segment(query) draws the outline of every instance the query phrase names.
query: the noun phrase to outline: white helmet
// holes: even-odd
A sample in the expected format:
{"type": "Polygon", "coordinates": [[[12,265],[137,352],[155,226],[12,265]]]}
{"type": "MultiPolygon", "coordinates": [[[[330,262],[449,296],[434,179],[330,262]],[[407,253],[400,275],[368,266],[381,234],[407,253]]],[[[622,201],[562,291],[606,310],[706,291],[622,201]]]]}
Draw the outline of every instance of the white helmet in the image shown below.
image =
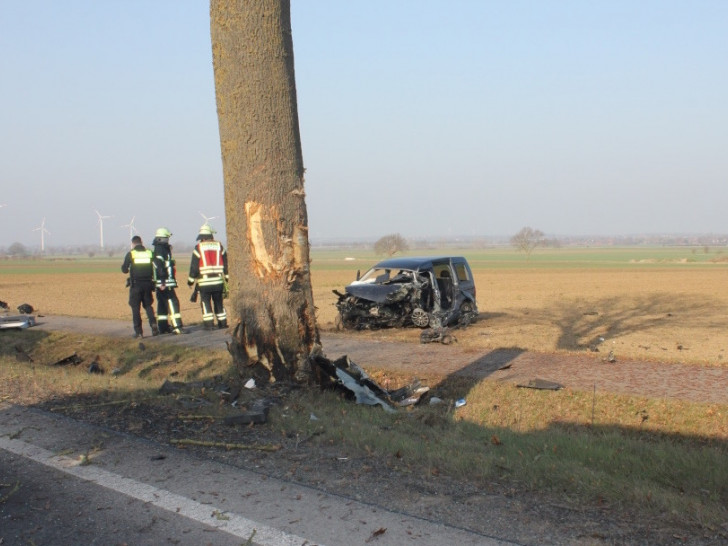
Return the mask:
{"type": "Polygon", "coordinates": [[[201,226],[201,227],[199,231],[199,235],[212,235],[217,232],[208,224],[206,223],[201,226]]]}

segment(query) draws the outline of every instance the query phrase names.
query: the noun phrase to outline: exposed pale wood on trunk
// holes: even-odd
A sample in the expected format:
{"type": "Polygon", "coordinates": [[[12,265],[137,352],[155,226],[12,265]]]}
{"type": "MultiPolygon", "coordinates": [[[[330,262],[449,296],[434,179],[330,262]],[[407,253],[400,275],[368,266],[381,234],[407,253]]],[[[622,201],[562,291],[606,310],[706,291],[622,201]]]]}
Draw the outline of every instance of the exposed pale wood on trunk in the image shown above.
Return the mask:
{"type": "Polygon", "coordinates": [[[307,356],[319,346],[309,268],[308,222],[305,201],[303,163],[298,122],[289,0],[212,0],[210,8],[213,61],[225,188],[225,203],[231,298],[229,311],[236,326],[230,349],[238,366],[252,366],[257,375],[265,375],[271,380],[294,378],[299,381],[308,380],[307,356]]]}

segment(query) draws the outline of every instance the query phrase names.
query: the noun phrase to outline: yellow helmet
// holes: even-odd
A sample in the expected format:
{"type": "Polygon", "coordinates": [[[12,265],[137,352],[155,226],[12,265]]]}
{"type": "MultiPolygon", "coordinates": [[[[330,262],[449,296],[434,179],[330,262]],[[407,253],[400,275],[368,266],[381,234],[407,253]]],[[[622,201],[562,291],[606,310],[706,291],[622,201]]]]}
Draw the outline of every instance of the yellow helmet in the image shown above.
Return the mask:
{"type": "Polygon", "coordinates": [[[212,235],[217,232],[208,224],[206,223],[201,226],[201,227],[199,231],[199,235],[212,235]]]}
{"type": "Polygon", "coordinates": [[[172,236],[172,233],[166,228],[162,227],[157,229],[155,233],[155,237],[164,238],[168,238],[172,236]]]}

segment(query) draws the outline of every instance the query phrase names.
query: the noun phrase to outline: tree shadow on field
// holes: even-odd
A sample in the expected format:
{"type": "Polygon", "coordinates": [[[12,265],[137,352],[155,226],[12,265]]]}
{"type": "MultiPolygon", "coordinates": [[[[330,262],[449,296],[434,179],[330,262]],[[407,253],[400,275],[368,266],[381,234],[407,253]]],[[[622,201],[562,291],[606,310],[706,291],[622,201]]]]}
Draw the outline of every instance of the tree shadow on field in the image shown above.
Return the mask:
{"type": "Polygon", "coordinates": [[[560,328],[560,334],[555,345],[557,349],[570,350],[581,350],[593,348],[605,339],[614,339],[621,336],[660,328],[683,327],[688,324],[706,330],[722,331],[725,327],[725,321],[720,320],[724,312],[723,307],[710,298],[679,296],[667,293],[626,299],[618,297],[605,298],[586,301],[582,300],[564,300],[553,306],[542,311],[541,317],[560,328]]]}
{"type": "MultiPolygon", "coordinates": [[[[725,311],[722,305],[707,297],[676,295],[667,293],[626,298],[614,297],[589,299],[585,298],[576,298],[560,301],[537,310],[532,309],[523,317],[512,316],[511,319],[558,327],[554,349],[579,354],[570,356],[587,365],[595,359],[590,353],[599,351],[599,345],[606,340],[652,331],[665,332],[686,328],[694,328],[715,336],[722,335],[726,327],[725,311]]],[[[530,351],[526,348],[514,346],[495,348],[476,356],[459,368],[446,375],[433,389],[443,396],[456,399],[466,397],[478,383],[499,371],[508,369],[512,363],[521,362],[530,351]]],[[[511,380],[515,377],[526,382],[525,378],[510,372],[500,375],[498,381],[511,380]]],[[[539,367],[540,372],[532,373],[548,373],[539,367]]]]}

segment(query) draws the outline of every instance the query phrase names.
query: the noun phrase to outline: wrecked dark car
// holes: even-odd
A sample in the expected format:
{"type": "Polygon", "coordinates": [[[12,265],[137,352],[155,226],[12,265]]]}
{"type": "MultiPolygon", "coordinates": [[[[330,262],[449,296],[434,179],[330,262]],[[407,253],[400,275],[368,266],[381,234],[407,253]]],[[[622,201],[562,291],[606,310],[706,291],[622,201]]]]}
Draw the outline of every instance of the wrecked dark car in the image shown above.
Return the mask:
{"type": "Polygon", "coordinates": [[[471,269],[465,257],[403,257],[387,259],[376,264],[362,276],[345,288],[345,292],[333,291],[339,298],[336,304],[338,310],[337,325],[338,329],[372,329],[392,327],[403,327],[436,328],[454,325],[465,326],[477,317],[476,290],[471,269]]]}

